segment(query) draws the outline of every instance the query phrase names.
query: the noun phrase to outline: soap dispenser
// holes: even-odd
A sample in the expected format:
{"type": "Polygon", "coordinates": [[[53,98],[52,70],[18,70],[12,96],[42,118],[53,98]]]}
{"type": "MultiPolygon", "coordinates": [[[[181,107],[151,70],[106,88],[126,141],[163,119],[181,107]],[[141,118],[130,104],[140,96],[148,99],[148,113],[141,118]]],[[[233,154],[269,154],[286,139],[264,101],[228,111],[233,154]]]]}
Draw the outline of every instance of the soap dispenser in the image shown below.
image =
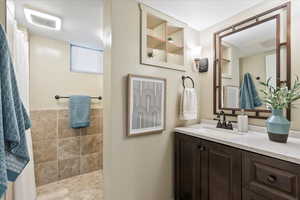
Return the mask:
{"type": "Polygon", "coordinates": [[[238,118],[237,122],[238,120],[238,131],[241,132],[248,132],[248,116],[246,115],[244,110],[242,108],[242,113],[236,118],[238,118]]]}

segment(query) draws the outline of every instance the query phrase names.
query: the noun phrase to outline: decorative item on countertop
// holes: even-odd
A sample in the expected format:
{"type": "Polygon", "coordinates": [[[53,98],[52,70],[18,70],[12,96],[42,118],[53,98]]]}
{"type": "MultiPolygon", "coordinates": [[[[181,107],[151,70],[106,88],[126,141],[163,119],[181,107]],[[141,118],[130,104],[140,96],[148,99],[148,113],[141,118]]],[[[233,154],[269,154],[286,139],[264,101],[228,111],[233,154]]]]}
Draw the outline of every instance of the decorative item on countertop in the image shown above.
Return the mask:
{"type": "Polygon", "coordinates": [[[272,109],[272,115],[268,118],[266,123],[267,127],[267,131],[269,136],[269,139],[276,142],[285,143],[287,142],[290,127],[290,123],[283,114],[283,109],[288,108],[291,103],[297,101],[300,97],[300,84],[298,76],[292,88],[289,90],[287,86],[283,84],[275,89],[270,83],[271,77],[266,83],[260,82],[261,85],[265,86],[265,89],[260,90],[264,96],[263,102],[267,104],[268,107],[272,109]]]}
{"type": "Polygon", "coordinates": [[[248,117],[245,113],[243,109],[242,108],[242,113],[240,116],[239,114],[237,118],[238,124],[238,131],[241,132],[248,132],[248,117]]]}

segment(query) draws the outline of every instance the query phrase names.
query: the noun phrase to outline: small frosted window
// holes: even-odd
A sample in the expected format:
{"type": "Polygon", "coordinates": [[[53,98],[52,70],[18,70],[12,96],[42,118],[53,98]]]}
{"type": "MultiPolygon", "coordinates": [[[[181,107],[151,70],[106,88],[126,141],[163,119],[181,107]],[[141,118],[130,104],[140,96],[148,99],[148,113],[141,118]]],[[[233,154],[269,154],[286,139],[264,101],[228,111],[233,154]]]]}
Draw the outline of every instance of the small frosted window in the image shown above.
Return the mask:
{"type": "Polygon", "coordinates": [[[71,46],[71,71],[74,72],[92,73],[101,74],[103,73],[103,51],[100,50],[96,50],[78,46],[72,45],[71,46]]]}

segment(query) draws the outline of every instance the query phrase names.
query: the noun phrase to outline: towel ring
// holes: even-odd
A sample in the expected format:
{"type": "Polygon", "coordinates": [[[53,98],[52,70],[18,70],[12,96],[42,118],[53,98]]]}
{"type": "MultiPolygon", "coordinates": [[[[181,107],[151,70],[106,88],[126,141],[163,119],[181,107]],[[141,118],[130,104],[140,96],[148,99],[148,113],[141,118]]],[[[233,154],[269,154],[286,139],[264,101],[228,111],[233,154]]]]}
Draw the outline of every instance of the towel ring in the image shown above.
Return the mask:
{"type": "Polygon", "coordinates": [[[182,76],[182,81],[184,89],[185,87],[185,81],[186,79],[190,79],[193,85],[193,88],[195,88],[194,80],[189,76],[182,76]]]}

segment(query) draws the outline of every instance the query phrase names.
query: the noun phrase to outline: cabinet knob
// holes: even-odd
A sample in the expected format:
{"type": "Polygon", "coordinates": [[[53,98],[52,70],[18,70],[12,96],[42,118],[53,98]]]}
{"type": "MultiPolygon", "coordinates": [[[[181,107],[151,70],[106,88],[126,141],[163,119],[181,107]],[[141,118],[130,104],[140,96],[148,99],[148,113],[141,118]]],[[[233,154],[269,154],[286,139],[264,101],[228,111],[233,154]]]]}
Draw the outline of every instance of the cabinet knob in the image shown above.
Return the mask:
{"type": "Polygon", "coordinates": [[[269,183],[273,183],[276,182],[277,178],[273,175],[269,175],[267,178],[267,180],[269,183]]]}

